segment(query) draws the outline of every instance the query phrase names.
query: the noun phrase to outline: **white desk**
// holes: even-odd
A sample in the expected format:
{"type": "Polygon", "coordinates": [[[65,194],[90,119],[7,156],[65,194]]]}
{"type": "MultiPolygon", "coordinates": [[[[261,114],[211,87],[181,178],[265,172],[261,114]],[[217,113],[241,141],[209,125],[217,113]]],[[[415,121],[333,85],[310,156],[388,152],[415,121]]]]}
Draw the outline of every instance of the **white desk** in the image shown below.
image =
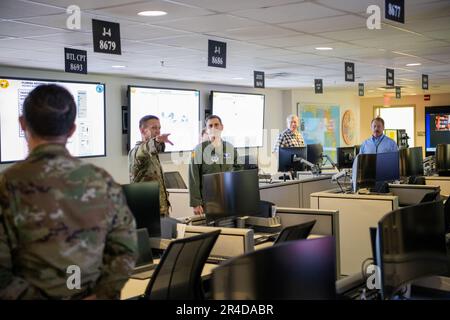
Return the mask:
{"type": "Polygon", "coordinates": [[[398,197],[390,195],[370,195],[348,194],[336,193],[337,189],[324,192],[320,192],[311,194],[311,207],[316,209],[335,210],[339,210],[340,266],[342,275],[349,275],[361,271],[361,263],[367,258],[372,257],[372,253],[369,229],[371,227],[377,227],[378,221],[387,213],[398,208],[398,197]]]}

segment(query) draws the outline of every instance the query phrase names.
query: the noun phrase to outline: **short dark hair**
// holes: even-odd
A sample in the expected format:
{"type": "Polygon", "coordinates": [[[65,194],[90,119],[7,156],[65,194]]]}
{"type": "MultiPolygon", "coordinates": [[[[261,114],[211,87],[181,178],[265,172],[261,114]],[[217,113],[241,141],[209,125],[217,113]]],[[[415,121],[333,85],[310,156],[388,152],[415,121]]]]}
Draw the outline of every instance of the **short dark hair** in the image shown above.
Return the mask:
{"type": "Polygon", "coordinates": [[[221,125],[223,125],[222,121],[220,117],[216,115],[209,115],[205,120],[205,126],[209,120],[214,119],[218,119],[221,125]]]}
{"type": "Polygon", "coordinates": [[[53,84],[46,84],[37,87],[29,93],[24,102],[23,107],[23,116],[27,125],[32,133],[40,137],[56,137],[68,134],[74,123],[76,115],[76,105],[72,95],[66,88],[53,84]]]}
{"type": "Polygon", "coordinates": [[[143,117],[142,117],[139,122],[139,127],[140,129],[144,127],[147,121],[155,119],[155,120],[159,120],[160,119],[156,116],[152,115],[147,115],[143,117]]]}
{"type": "Polygon", "coordinates": [[[376,117],[373,119],[372,118],[371,125],[372,125],[374,121],[375,123],[375,121],[380,122],[382,123],[383,127],[385,126],[385,122],[384,121],[381,117],[378,116],[376,117]]]}

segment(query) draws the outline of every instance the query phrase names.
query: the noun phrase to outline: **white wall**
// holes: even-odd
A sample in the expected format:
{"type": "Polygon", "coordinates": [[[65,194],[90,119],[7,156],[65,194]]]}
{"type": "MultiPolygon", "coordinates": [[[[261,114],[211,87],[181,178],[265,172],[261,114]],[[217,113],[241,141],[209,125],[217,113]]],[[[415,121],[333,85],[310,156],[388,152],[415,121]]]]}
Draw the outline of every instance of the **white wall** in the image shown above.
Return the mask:
{"type": "MultiPolygon", "coordinates": [[[[84,159],[86,161],[104,168],[120,183],[125,183],[129,182],[128,173],[128,163],[126,151],[126,135],[122,135],[121,106],[127,105],[128,101],[126,95],[127,85],[136,85],[181,88],[196,89],[200,90],[200,102],[201,118],[204,119],[204,109],[209,106],[209,91],[215,90],[250,93],[261,93],[266,95],[264,125],[267,130],[276,129],[278,130],[284,126],[283,115],[283,95],[281,90],[263,89],[255,89],[246,87],[228,86],[200,83],[182,82],[152,79],[135,78],[126,76],[122,77],[109,75],[91,74],[87,75],[67,74],[69,73],[32,69],[28,69],[0,66],[0,77],[18,77],[81,81],[105,82],[106,86],[106,138],[107,144],[106,148],[107,156],[105,157],[84,159]]],[[[180,171],[187,183],[188,165],[174,165],[170,158],[170,154],[162,154],[161,159],[165,171],[180,171]]],[[[272,164],[260,164],[264,170],[268,171],[275,166],[272,160],[272,164]]],[[[259,150],[260,154],[269,154],[264,147],[259,150]]],[[[11,164],[1,164],[0,171],[6,168],[11,164]]],[[[265,140],[265,144],[269,144],[269,150],[274,142],[265,140]]]]}

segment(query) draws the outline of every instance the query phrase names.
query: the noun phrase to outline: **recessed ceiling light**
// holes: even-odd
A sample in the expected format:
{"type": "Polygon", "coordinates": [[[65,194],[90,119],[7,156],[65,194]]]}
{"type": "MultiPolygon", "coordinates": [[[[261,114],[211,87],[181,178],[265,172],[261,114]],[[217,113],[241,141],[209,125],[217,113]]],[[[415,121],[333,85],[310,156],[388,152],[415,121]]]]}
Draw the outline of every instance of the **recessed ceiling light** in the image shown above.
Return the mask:
{"type": "Polygon", "coordinates": [[[232,80],[243,80],[246,78],[240,77],[236,77],[232,78],[232,80]]]}
{"type": "Polygon", "coordinates": [[[314,49],[321,51],[326,51],[333,50],[333,48],[329,47],[317,47],[314,49]]]}
{"type": "Polygon", "coordinates": [[[122,65],[113,65],[112,68],[121,69],[126,68],[126,66],[122,65]]]}
{"type": "Polygon", "coordinates": [[[164,11],[143,11],[138,13],[139,16],[148,16],[153,17],[166,15],[168,13],[164,11]]]}
{"type": "Polygon", "coordinates": [[[408,64],[405,65],[409,67],[414,66],[419,66],[422,64],[420,63],[410,63],[408,64]]]}

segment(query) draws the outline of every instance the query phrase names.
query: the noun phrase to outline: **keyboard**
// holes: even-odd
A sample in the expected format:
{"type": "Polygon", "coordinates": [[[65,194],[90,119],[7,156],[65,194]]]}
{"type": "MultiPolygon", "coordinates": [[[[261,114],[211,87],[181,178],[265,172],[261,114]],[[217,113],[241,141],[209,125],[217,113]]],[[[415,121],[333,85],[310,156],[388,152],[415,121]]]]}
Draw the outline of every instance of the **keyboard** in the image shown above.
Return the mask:
{"type": "Polygon", "coordinates": [[[258,245],[267,242],[274,242],[277,238],[279,234],[280,233],[273,233],[273,234],[255,235],[254,240],[254,245],[258,245]]]}
{"type": "Polygon", "coordinates": [[[208,263],[215,264],[219,264],[225,261],[231,257],[219,256],[209,256],[206,262],[208,263]]]}
{"type": "Polygon", "coordinates": [[[138,274],[136,273],[146,272],[152,270],[154,270],[156,268],[157,264],[148,264],[146,265],[138,266],[133,269],[132,274],[138,274]]]}

